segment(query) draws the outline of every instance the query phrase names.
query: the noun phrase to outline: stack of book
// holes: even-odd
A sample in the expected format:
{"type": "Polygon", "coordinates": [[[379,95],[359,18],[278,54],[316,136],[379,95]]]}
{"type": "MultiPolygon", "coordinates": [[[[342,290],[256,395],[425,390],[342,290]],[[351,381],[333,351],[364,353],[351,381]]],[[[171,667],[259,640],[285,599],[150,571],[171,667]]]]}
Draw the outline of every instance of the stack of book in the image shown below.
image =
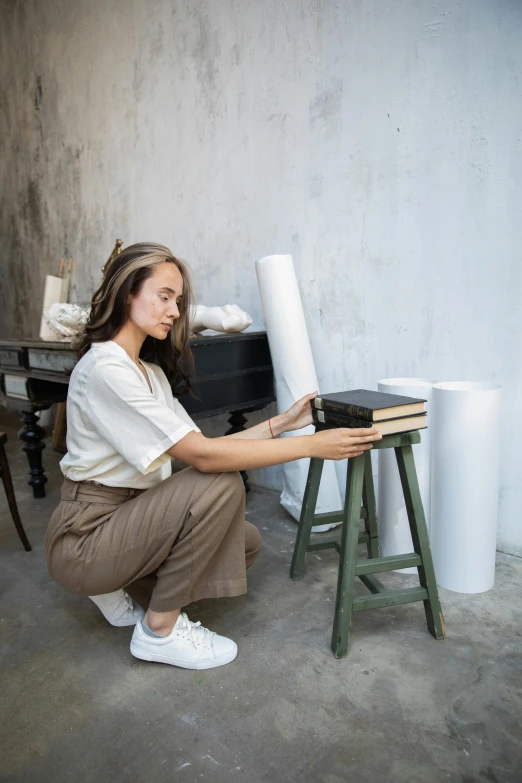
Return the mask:
{"type": "Polygon", "coordinates": [[[313,422],[335,427],[356,428],[368,428],[375,427],[383,435],[399,433],[426,428],[425,400],[362,389],[316,396],[312,403],[313,422]]]}

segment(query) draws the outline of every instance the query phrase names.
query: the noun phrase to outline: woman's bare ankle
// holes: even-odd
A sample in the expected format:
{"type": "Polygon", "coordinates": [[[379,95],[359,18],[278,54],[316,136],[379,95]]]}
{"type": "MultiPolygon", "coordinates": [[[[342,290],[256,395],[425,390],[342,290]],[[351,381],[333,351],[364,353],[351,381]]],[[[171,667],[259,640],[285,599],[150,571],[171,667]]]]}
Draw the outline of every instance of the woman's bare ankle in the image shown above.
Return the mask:
{"type": "Polygon", "coordinates": [[[181,612],[181,609],[174,610],[170,612],[155,612],[149,609],[143,619],[143,621],[152,632],[165,636],[170,634],[181,612]]]}

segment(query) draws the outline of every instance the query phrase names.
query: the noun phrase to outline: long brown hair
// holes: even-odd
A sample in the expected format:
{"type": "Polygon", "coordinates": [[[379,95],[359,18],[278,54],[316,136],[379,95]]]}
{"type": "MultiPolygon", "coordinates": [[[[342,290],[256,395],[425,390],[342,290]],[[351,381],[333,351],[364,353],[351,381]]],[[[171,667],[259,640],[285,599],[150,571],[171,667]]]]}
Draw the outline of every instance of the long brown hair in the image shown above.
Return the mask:
{"type": "Polygon", "coordinates": [[[179,305],[180,317],[176,320],[166,340],[156,340],[149,336],[145,340],[139,355],[142,359],[154,362],[160,365],[175,388],[175,393],[179,395],[191,390],[191,378],[194,372],[194,362],[189,343],[190,327],[189,320],[191,306],[193,302],[193,290],[187,266],[166,247],[156,243],[147,242],[134,244],[124,249],[106,265],[102,284],[92,297],[90,316],[76,347],[80,357],[88,351],[93,343],[112,340],[127,322],[130,314],[129,297],[138,295],[145,280],[153,275],[156,267],[165,262],[172,263],[178,268],[183,280],[183,293],[179,305]]]}

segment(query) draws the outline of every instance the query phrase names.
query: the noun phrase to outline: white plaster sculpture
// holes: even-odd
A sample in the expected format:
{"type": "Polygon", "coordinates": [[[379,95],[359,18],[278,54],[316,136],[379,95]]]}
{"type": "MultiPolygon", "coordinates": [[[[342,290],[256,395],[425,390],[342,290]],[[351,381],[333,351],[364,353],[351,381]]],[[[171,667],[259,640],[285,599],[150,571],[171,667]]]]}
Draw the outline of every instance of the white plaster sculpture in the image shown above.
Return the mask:
{"type": "MultiPolygon", "coordinates": [[[[207,329],[223,332],[234,333],[241,332],[252,324],[252,317],[236,305],[225,305],[221,307],[209,307],[202,305],[195,305],[191,312],[191,331],[195,334],[207,329]]],[[[68,341],[77,337],[82,330],[89,317],[90,307],[83,307],[75,304],[59,303],[54,303],[49,308],[45,317],[45,321],[50,331],[48,339],[59,341],[68,341]]]]}
{"type": "Polygon", "coordinates": [[[90,311],[90,307],[84,307],[74,304],[62,303],[58,302],[51,305],[48,310],[45,320],[50,330],[57,336],[53,338],[57,341],[69,341],[77,337],[82,330],[88,319],[90,311]]]}
{"type": "Polygon", "coordinates": [[[236,305],[227,304],[220,307],[217,306],[211,307],[199,304],[193,307],[191,311],[191,331],[196,334],[206,329],[210,329],[222,332],[235,333],[243,331],[252,324],[253,320],[249,314],[236,305]]]}

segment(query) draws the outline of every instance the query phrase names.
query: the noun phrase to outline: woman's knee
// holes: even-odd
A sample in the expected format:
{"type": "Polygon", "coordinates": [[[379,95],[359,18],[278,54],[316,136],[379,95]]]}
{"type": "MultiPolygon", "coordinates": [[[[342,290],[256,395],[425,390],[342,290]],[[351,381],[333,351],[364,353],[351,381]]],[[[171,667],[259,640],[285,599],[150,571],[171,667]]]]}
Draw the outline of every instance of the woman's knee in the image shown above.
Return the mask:
{"type": "Polygon", "coordinates": [[[228,472],[220,474],[225,481],[227,485],[233,490],[239,493],[243,494],[245,490],[244,487],[244,483],[240,473],[237,471],[233,472],[228,472]]]}
{"type": "Polygon", "coordinates": [[[218,479],[220,490],[222,494],[235,500],[239,501],[245,497],[245,489],[243,480],[239,472],[226,472],[218,474],[218,479]]]}

